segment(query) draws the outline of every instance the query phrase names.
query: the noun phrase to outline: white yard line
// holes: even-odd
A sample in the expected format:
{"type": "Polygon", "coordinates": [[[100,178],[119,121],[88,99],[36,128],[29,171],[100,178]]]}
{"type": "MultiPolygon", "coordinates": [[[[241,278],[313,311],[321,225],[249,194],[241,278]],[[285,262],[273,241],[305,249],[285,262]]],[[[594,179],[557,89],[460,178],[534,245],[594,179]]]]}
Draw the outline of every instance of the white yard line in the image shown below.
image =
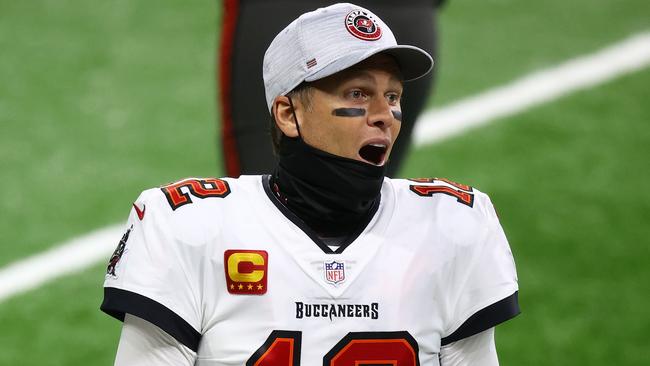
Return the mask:
{"type": "Polygon", "coordinates": [[[116,247],[123,233],[124,225],[115,225],[97,230],[55,246],[46,251],[12,263],[0,270],[0,302],[15,295],[38,287],[59,277],[78,272],[83,270],[102,261],[108,261],[109,256],[116,247]]]}
{"type": "Polygon", "coordinates": [[[557,66],[530,74],[503,86],[488,90],[439,109],[434,109],[422,115],[414,129],[414,143],[418,146],[429,144],[462,133],[471,128],[477,127],[501,118],[513,115],[536,106],[559,98],[565,95],[603,83],[628,73],[643,69],[650,64],[650,32],[645,32],[631,37],[594,53],[569,60],[557,66]]]}
{"type": "MultiPolygon", "coordinates": [[[[535,106],[561,97],[567,94],[605,82],[622,75],[643,69],[650,64],[650,33],[642,33],[629,38],[595,53],[570,60],[558,66],[531,74],[504,86],[495,88],[445,107],[434,109],[422,115],[415,129],[414,141],[418,146],[427,144],[459,134],[468,129],[485,124],[494,120],[515,114],[535,106]]],[[[115,225],[92,232],[56,246],[47,251],[10,264],[0,270],[0,302],[15,295],[38,287],[59,277],[81,271],[102,261],[106,261],[122,235],[123,225],[115,225]]]]}

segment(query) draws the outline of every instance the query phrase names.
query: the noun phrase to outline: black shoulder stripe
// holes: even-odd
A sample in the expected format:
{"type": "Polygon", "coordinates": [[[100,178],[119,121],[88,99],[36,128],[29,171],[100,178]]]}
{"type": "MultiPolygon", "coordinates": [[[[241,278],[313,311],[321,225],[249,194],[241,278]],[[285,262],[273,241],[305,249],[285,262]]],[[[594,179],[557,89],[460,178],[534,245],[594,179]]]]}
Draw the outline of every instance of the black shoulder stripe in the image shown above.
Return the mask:
{"type": "Polygon", "coordinates": [[[125,313],[128,313],[148,321],[157,326],[169,334],[181,343],[197,353],[201,334],[194,329],[191,325],[178,315],[168,308],[157,302],[139,294],[125,290],[109,287],[104,287],[104,299],[100,309],[106,313],[124,322],[125,313]]]}
{"type": "Polygon", "coordinates": [[[474,314],[455,331],[450,335],[441,339],[441,345],[443,346],[448,344],[471,336],[479,333],[517,316],[521,312],[518,301],[518,291],[509,296],[480,310],[474,314]]]}

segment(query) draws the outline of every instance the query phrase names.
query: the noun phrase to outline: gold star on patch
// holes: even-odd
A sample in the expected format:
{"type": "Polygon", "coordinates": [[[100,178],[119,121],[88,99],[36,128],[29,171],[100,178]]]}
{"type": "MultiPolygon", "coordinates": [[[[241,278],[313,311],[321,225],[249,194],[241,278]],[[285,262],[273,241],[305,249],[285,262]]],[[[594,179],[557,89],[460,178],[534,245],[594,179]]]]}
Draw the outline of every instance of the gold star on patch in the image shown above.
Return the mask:
{"type": "Polygon", "coordinates": [[[234,284],[231,284],[230,287],[230,289],[234,289],[235,288],[234,284]]]}
{"type": "Polygon", "coordinates": [[[259,284],[257,285],[257,289],[261,291],[263,289],[263,285],[259,284]]]}
{"type": "Polygon", "coordinates": [[[250,283],[247,287],[248,290],[252,290],[253,288],[253,287],[250,283]]]}
{"type": "Polygon", "coordinates": [[[239,284],[238,287],[239,290],[242,290],[243,289],[243,285],[241,284],[239,284]]]}

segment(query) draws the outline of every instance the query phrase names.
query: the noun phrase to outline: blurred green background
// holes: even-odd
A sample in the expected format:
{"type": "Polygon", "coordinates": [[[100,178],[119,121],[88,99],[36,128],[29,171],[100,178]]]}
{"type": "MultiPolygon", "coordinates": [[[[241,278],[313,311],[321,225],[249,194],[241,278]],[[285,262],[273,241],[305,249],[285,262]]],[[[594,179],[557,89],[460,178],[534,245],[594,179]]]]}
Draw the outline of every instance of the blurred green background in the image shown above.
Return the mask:
{"type": "MultiPolygon", "coordinates": [[[[188,176],[217,176],[222,175],[215,84],[215,68],[221,20],[220,1],[159,1],[0,0],[0,169],[5,193],[0,201],[0,267],[97,228],[124,221],[140,190],[188,176]]],[[[439,176],[472,185],[491,194],[517,260],[523,315],[497,329],[497,341],[502,365],[650,365],[648,303],[650,194],[646,188],[650,175],[646,162],[650,154],[650,107],[647,102],[650,70],[646,69],[433,145],[412,149],[401,175],[407,177],[439,176]]],[[[650,30],[650,7],[645,0],[585,1],[449,0],[440,15],[441,57],[437,60],[438,84],[430,105],[443,105],[582,54],[590,53],[637,32],[650,30]]],[[[59,279],[40,288],[0,302],[0,365],[112,365],[121,324],[98,311],[105,265],[100,263],[84,272],[59,279]]]]}

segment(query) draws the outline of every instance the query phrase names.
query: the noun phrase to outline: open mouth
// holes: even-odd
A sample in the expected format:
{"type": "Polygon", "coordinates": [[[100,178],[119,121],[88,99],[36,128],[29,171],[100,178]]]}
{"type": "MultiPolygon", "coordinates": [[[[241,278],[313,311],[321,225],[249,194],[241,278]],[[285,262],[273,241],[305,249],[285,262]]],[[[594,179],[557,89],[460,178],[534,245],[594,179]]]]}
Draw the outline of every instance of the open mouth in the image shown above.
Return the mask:
{"type": "Polygon", "coordinates": [[[361,158],[368,162],[378,166],[383,164],[386,154],[388,146],[384,144],[369,144],[364,146],[359,150],[359,154],[361,158]]]}

